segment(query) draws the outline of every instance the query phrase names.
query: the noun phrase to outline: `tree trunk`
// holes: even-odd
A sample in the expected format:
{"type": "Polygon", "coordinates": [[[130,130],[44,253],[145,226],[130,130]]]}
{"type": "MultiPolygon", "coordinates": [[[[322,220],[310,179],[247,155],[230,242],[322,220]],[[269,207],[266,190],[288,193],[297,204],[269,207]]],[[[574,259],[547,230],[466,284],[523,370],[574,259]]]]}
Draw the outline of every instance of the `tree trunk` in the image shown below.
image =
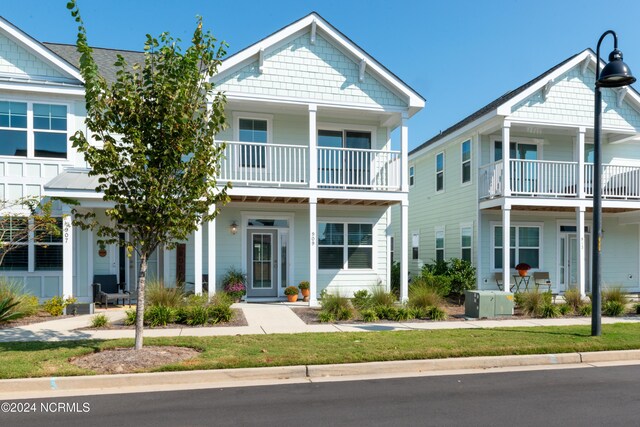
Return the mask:
{"type": "Polygon", "coordinates": [[[145,290],[147,266],[147,253],[142,253],[140,259],[140,269],[138,279],[137,297],[136,316],[135,343],[135,350],[140,350],[143,346],[144,315],[145,303],[145,290]]]}

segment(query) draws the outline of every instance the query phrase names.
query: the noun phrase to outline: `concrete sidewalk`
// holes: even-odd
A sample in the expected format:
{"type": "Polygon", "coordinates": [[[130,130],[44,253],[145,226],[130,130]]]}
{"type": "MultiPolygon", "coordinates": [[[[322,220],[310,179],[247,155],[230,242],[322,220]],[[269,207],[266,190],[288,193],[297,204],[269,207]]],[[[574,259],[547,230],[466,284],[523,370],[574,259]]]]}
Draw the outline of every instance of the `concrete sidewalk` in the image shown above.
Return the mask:
{"type": "MultiPolygon", "coordinates": [[[[436,322],[432,321],[387,323],[345,323],[306,325],[290,308],[305,305],[282,303],[240,303],[231,306],[242,310],[249,326],[235,326],[231,327],[221,326],[210,327],[145,329],[145,337],[184,336],[222,336],[233,335],[329,332],[358,332],[414,330],[463,329],[474,329],[504,327],[526,327],[549,326],[588,325],[592,322],[589,317],[545,319],[460,320],[436,322]]],[[[134,329],[88,330],[78,330],[90,326],[92,315],[82,315],[6,329],[0,329],[0,342],[27,341],[56,341],[98,339],[133,338],[135,334],[134,329]]],[[[125,316],[125,309],[111,309],[97,311],[108,316],[111,322],[122,320],[125,316]]],[[[640,323],[640,317],[621,318],[602,317],[602,324],[621,323],[640,323]]]]}

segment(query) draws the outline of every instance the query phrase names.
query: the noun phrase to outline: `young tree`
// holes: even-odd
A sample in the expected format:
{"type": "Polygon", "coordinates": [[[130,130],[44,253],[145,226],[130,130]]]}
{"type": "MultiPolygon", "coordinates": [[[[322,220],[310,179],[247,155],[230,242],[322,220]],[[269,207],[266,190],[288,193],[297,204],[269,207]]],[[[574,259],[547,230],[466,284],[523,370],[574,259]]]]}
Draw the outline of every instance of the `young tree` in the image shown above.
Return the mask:
{"type": "Polygon", "coordinates": [[[148,257],[161,245],[172,249],[179,240],[184,240],[203,222],[212,220],[227,201],[227,186],[217,187],[216,182],[224,147],[214,142],[214,136],[226,126],[224,111],[225,96],[215,92],[208,78],[216,73],[225,52],[225,42],[217,44],[211,33],[202,31],[202,21],[199,17],[190,46],[183,52],[179,45],[180,40],[175,40],[165,32],[157,38],[146,35],[144,64],[128,65],[120,55],[115,64],[118,68],[116,81],[109,85],[100,75],[87,42],[86,31],[75,0],[66,4],[78,24],[77,49],[81,53],[80,70],[85,82],[87,116],[86,123],[89,134],[98,144],[91,145],[86,135],[79,130],[72,138],[73,144],[85,157],[92,170],[89,174],[100,177],[96,191],[102,191],[104,200],[113,203],[113,207],[105,210],[111,224],[98,224],[94,214],[78,214],[76,221],[81,227],[95,229],[101,241],[125,246],[130,254],[136,250],[140,261],[137,291],[135,349],[142,349],[145,285],[148,257]],[[127,240],[120,239],[120,233],[126,233],[127,240]]]}

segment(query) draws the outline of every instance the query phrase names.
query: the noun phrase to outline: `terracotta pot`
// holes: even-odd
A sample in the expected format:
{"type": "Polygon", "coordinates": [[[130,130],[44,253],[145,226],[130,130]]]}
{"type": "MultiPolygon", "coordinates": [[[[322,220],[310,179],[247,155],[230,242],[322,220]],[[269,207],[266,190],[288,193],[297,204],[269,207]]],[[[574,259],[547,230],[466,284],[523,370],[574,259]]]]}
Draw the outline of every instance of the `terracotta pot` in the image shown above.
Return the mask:
{"type": "Polygon", "coordinates": [[[288,302],[296,302],[298,298],[298,295],[296,294],[294,295],[287,295],[288,302]]]}
{"type": "Polygon", "coordinates": [[[306,298],[310,296],[310,289],[301,289],[301,292],[302,296],[306,298]]]}
{"type": "Polygon", "coordinates": [[[524,277],[527,276],[528,270],[518,270],[518,272],[520,276],[520,277],[524,277]]]}

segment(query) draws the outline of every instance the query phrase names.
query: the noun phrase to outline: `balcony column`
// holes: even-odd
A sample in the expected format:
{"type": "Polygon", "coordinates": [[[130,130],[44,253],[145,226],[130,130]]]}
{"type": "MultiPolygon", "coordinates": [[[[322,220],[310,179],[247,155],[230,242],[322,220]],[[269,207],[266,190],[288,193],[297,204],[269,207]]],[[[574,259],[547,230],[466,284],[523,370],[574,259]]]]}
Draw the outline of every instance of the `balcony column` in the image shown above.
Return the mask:
{"type": "Polygon", "coordinates": [[[502,258],[504,292],[510,292],[511,271],[510,268],[510,206],[504,206],[502,210],[502,229],[503,233],[502,240],[503,260],[502,258]]]}
{"type": "Polygon", "coordinates": [[[315,306],[318,304],[317,297],[317,271],[318,267],[317,258],[317,197],[310,197],[309,202],[309,275],[310,291],[309,306],[315,306]]]}
{"type": "Polygon", "coordinates": [[[409,253],[409,236],[408,217],[409,213],[408,208],[408,200],[404,200],[401,205],[401,215],[400,246],[401,250],[400,257],[400,301],[405,303],[408,299],[408,287],[409,277],[408,273],[409,253]]]}
{"type": "Polygon", "coordinates": [[[511,123],[505,120],[503,123],[502,132],[502,146],[503,168],[503,196],[507,197],[511,195],[511,180],[510,176],[511,172],[510,165],[510,129],[511,123]]]}
{"type": "MultiPolygon", "coordinates": [[[[73,264],[74,252],[73,243],[74,239],[73,232],[73,226],[72,222],[73,218],[72,214],[67,210],[64,214],[62,220],[63,255],[62,293],[62,297],[65,298],[72,297],[73,293],[73,264]]],[[[88,249],[92,252],[92,247],[88,249]]]]}
{"type": "Polygon", "coordinates": [[[579,127],[578,130],[576,140],[577,170],[576,178],[577,198],[585,198],[585,164],[584,159],[585,155],[585,141],[586,127],[579,127]]]}
{"type": "MultiPolygon", "coordinates": [[[[209,296],[210,296],[216,293],[216,223],[216,217],[208,223],[207,234],[207,245],[208,251],[207,255],[208,267],[208,292],[209,296]]],[[[211,209],[215,210],[215,206],[211,209]]]]}
{"type": "Polygon", "coordinates": [[[309,188],[313,189],[317,188],[318,174],[318,161],[317,138],[317,104],[309,104],[309,176],[309,188]]]}
{"type": "Polygon", "coordinates": [[[202,226],[200,222],[193,234],[194,246],[194,292],[197,296],[202,294],[202,258],[203,253],[202,248],[202,226]]]}
{"type": "Polygon", "coordinates": [[[578,288],[582,297],[586,296],[585,282],[586,274],[586,258],[588,254],[585,250],[585,207],[577,207],[576,212],[577,247],[578,251],[577,258],[577,280],[578,288]]]}
{"type": "Polygon", "coordinates": [[[400,138],[401,148],[401,192],[408,192],[409,190],[408,158],[408,128],[407,123],[408,117],[408,113],[404,112],[402,113],[401,126],[400,138]]]}

